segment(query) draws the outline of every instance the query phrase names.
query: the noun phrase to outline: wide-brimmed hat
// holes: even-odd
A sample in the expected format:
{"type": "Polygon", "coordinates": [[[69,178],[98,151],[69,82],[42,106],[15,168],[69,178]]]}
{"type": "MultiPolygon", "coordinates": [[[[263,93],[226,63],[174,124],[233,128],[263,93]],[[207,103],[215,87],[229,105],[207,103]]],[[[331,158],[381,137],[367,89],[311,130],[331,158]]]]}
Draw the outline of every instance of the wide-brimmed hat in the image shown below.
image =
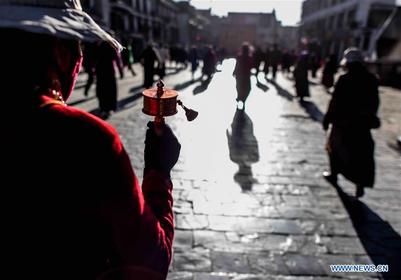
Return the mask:
{"type": "Polygon", "coordinates": [[[364,60],[362,52],[357,48],[356,47],[353,47],[349,48],[344,51],[343,58],[340,63],[341,65],[345,65],[349,63],[359,62],[363,62],[364,60]]]}
{"type": "Polygon", "coordinates": [[[33,33],[47,34],[64,39],[69,39],[86,41],[90,42],[101,41],[107,41],[115,48],[120,50],[123,48],[118,41],[100,27],[87,13],[82,10],[80,0],[0,0],[0,28],[13,28],[22,30],[33,33]]]}

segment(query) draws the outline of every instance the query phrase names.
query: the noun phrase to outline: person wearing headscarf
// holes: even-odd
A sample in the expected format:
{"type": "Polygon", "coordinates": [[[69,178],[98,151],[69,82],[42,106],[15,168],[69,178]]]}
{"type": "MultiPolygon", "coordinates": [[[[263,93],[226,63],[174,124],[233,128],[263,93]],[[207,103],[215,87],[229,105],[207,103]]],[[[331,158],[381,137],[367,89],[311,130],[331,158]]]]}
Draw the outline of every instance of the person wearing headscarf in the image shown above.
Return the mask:
{"type": "Polygon", "coordinates": [[[170,171],[178,160],[180,144],[168,126],[162,124],[160,135],[155,133],[153,121],[149,123],[145,141],[145,167],[142,186],[134,172],[128,155],[115,129],[104,121],[86,112],[66,105],[73,88],[81,66],[82,58],[81,42],[105,41],[117,50],[121,48],[120,44],[101,28],[83,11],[78,0],[53,1],[47,0],[9,0],[0,2],[0,53],[2,65],[0,72],[3,112],[7,117],[3,122],[0,146],[2,173],[2,249],[3,259],[2,274],[4,278],[26,279],[166,279],[171,258],[174,229],[172,186],[170,171]]]}
{"type": "Polygon", "coordinates": [[[254,66],[252,56],[250,52],[250,47],[248,43],[244,43],[241,48],[241,51],[237,57],[236,62],[235,68],[233,74],[236,80],[237,98],[238,105],[240,109],[245,109],[245,103],[249,95],[251,88],[251,79],[250,79],[252,67],[254,66]]]}
{"type": "Polygon", "coordinates": [[[356,185],[356,197],[360,197],[364,195],[364,187],[372,188],[374,184],[375,171],[374,152],[374,142],[370,130],[380,127],[380,121],[377,115],[379,104],[378,88],[379,84],[378,80],[373,74],[368,71],[363,62],[363,56],[360,50],[356,48],[350,48],[344,51],[344,56],[342,63],[347,69],[347,73],[341,76],[336,84],[328,109],[323,121],[323,127],[326,131],[331,124],[330,134],[328,139],[327,148],[330,164],[330,171],[324,172],[324,176],[331,184],[337,184],[337,175],[341,174],[356,185]]]}

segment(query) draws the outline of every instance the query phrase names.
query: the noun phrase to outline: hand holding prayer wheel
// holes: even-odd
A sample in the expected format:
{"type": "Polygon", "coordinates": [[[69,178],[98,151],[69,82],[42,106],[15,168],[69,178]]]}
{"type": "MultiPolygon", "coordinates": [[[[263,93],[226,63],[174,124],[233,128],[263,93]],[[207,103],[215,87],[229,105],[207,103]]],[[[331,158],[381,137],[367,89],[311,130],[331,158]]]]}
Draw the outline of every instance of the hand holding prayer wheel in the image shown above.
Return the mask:
{"type": "Polygon", "coordinates": [[[178,92],[170,89],[164,89],[164,83],[160,80],[157,84],[157,88],[150,89],[143,91],[143,112],[148,115],[155,117],[154,122],[149,122],[145,143],[145,168],[144,173],[147,174],[151,169],[162,171],[168,174],[173,167],[177,162],[181,146],[169,126],[164,123],[164,117],[175,115],[177,112],[177,104],[181,106],[185,111],[188,122],[194,120],[198,114],[196,111],[186,108],[179,99],[177,101],[178,92]]]}

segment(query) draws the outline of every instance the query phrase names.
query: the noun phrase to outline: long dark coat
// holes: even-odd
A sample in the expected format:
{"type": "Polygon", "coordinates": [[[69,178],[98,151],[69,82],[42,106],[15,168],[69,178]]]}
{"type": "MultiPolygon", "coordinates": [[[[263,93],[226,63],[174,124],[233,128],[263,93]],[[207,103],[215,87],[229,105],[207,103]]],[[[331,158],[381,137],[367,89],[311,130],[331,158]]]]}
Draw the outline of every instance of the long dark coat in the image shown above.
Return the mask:
{"type": "Polygon", "coordinates": [[[374,143],[369,129],[378,128],[379,124],[376,114],[379,106],[378,85],[378,81],[375,76],[366,70],[361,65],[351,69],[348,73],[340,77],[337,83],[327,112],[324,119],[324,125],[332,124],[332,127],[328,142],[328,151],[332,173],[342,174],[348,179],[357,185],[368,187],[373,187],[375,171],[374,154],[374,143]]]}
{"type": "Polygon", "coordinates": [[[217,58],[215,53],[212,49],[208,49],[204,57],[203,62],[203,67],[202,71],[204,75],[207,75],[209,79],[214,73],[215,73],[216,69],[217,58]]]}
{"type": "Polygon", "coordinates": [[[301,98],[310,96],[309,91],[308,71],[308,67],[307,60],[303,58],[301,58],[295,67],[294,72],[296,95],[301,98]]]}
{"type": "Polygon", "coordinates": [[[154,75],[156,74],[155,67],[155,62],[160,60],[157,52],[153,47],[149,46],[142,52],[140,59],[143,61],[144,71],[144,88],[148,88],[152,87],[154,80],[154,75]]]}
{"type": "Polygon", "coordinates": [[[252,56],[242,54],[237,57],[236,64],[234,71],[234,75],[236,79],[237,99],[239,101],[245,102],[249,95],[251,88],[251,80],[250,78],[251,74],[251,70],[254,64],[253,65],[253,60],[252,56]]]}
{"type": "Polygon", "coordinates": [[[331,88],[334,84],[334,75],[336,74],[338,67],[337,63],[335,59],[336,58],[330,58],[325,65],[323,71],[322,80],[322,84],[327,88],[331,88]]]}
{"type": "Polygon", "coordinates": [[[117,83],[115,75],[115,64],[119,60],[116,51],[110,46],[106,43],[102,43],[99,47],[97,51],[96,76],[97,74],[96,85],[96,93],[99,103],[99,108],[103,111],[115,111],[117,106],[117,83]]]}

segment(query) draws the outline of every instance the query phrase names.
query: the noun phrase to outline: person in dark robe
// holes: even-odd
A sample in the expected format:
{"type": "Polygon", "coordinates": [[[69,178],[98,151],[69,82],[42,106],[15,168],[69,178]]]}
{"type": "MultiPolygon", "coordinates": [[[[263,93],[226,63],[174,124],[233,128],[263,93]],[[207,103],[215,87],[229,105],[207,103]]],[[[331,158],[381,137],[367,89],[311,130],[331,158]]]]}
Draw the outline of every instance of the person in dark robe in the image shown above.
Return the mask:
{"type": "Polygon", "coordinates": [[[278,49],[277,44],[274,44],[273,48],[270,53],[270,64],[272,68],[272,79],[275,80],[276,78],[277,73],[279,64],[281,60],[281,55],[282,57],[281,51],[278,49]]]}
{"type": "Polygon", "coordinates": [[[238,104],[237,105],[239,109],[245,109],[245,103],[249,95],[251,88],[251,70],[254,65],[252,56],[250,52],[250,47],[246,42],[242,46],[240,54],[237,56],[236,63],[233,75],[236,79],[237,99],[238,104]]]}
{"type": "Polygon", "coordinates": [[[115,69],[115,65],[119,65],[121,67],[117,53],[110,45],[105,42],[102,42],[97,49],[96,76],[97,74],[96,85],[96,94],[98,99],[100,111],[99,116],[104,119],[107,119],[112,113],[116,111],[117,107],[117,85],[115,69]]]}
{"type": "Polygon", "coordinates": [[[293,73],[295,80],[295,84],[296,94],[300,101],[302,102],[304,98],[310,96],[309,91],[308,70],[308,56],[306,52],[302,52],[297,62],[293,73]]]}
{"type": "Polygon", "coordinates": [[[264,53],[263,59],[264,63],[263,71],[266,79],[268,77],[271,61],[271,52],[270,47],[267,47],[265,52],[264,53]]]}
{"type": "Polygon", "coordinates": [[[94,43],[86,43],[85,42],[83,51],[84,53],[83,64],[84,70],[87,74],[87,81],[85,85],[84,92],[84,97],[88,97],[90,89],[95,80],[96,72],[96,44],[94,43]]]}
{"type": "Polygon", "coordinates": [[[142,63],[144,68],[144,85],[143,83],[144,88],[149,88],[153,86],[154,78],[155,73],[156,75],[155,67],[155,63],[160,61],[159,56],[157,51],[152,44],[148,44],[148,45],[142,53],[140,57],[142,63]]]}
{"type": "Polygon", "coordinates": [[[323,71],[322,79],[322,83],[328,92],[330,91],[330,89],[334,84],[334,76],[337,72],[338,66],[337,59],[335,55],[330,55],[325,64],[323,71]]]}
{"type": "Polygon", "coordinates": [[[256,70],[255,75],[257,77],[259,73],[259,71],[260,65],[263,60],[264,53],[263,52],[260,47],[256,47],[255,52],[253,54],[253,60],[254,64],[253,66],[255,69],[256,70]]]}
{"type": "Polygon", "coordinates": [[[310,68],[312,78],[316,78],[318,69],[320,68],[320,59],[319,55],[315,52],[311,52],[309,56],[309,70],[310,68]]]}
{"type": "Polygon", "coordinates": [[[281,67],[283,74],[288,74],[290,73],[291,61],[291,55],[288,50],[289,49],[285,49],[282,55],[281,60],[281,67]]]}
{"type": "Polygon", "coordinates": [[[202,70],[203,76],[206,76],[208,81],[209,80],[210,80],[215,72],[216,72],[217,57],[212,47],[210,46],[208,46],[206,50],[206,52],[203,59],[203,66],[202,70]]]}
{"type": "Polygon", "coordinates": [[[189,52],[189,60],[191,64],[191,68],[192,80],[194,80],[194,75],[198,67],[199,63],[199,57],[198,52],[196,46],[192,46],[189,52]]]}
{"type": "Polygon", "coordinates": [[[132,42],[132,38],[128,38],[127,43],[126,41],[126,46],[122,52],[121,55],[123,63],[123,66],[129,68],[127,69],[131,72],[132,76],[136,76],[137,74],[134,69],[133,67],[134,65],[134,58],[132,42]]]}
{"type": "Polygon", "coordinates": [[[361,52],[356,48],[349,48],[344,53],[343,63],[349,71],[340,77],[336,85],[326,114],[323,121],[323,127],[326,131],[331,123],[331,129],[327,146],[330,164],[330,171],[323,174],[326,179],[333,184],[337,184],[337,175],[341,174],[356,185],[356,197],[360,197],[364,195],[364,187],[372,188],[374,184],[375,169],[374,154],[374,142],[370,130],[380,126],[380,120],[377,116],[379,101],[378,89],[379,83],[377,78],[367,70],[363,63],[363,57],[361,52]]]}

